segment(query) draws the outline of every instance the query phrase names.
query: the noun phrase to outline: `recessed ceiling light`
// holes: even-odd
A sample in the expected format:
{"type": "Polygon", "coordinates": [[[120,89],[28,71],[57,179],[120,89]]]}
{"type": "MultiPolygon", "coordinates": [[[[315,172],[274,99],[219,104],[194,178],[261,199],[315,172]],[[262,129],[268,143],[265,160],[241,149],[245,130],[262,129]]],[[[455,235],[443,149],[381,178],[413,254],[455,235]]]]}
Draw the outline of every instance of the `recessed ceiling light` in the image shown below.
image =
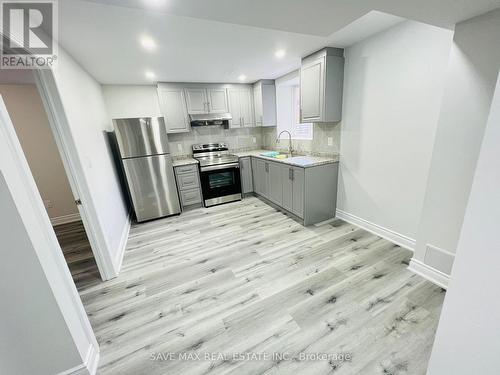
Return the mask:
{"type": "Polygon", "coordinates": [[[143,4],[144,3],[149,6],[154,7],[159,7],[165,5],[166,1],[167,0],[143,0],[143,4]]]}
{"type": "Polygon", "coordinates": [[[151,71],[146,71],[145,74],[146,78],[151,79],[155,79],[156,77],[155,73],[151,71]]]}
{"type": "Polygon", "coordinates": [[[241,81],[245,81],[247,77],[245,76],[247,75],[242,75],[244,74],[241,75],[237,78],[241,81]]]}
{"type": "Polygon", "coordinates": [[[286,53],[287,52],[283,49],[280,49],[275,52],[275,57],[280,58],[284,57],[286,53]]]}
{"type": "Polygon", "coordinates": [[[143,48],[147,50],[151,51],[156,49],[156,44],[155,40],[148,36],[142,36],[140,40],[140,42],[143,48]]]}

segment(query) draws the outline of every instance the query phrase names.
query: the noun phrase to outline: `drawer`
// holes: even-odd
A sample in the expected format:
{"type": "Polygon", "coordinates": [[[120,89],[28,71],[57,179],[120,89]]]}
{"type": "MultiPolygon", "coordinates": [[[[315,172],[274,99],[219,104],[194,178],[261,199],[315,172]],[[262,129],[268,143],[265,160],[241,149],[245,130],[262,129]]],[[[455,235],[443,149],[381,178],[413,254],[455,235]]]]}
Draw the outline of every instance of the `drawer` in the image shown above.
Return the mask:
{"type": "Polygon", "coordinates": [[[196,172],[194,173],[188,173],[178,174],[177,177],[178,186],[179,190],[187,190],[197,188],[199,188],[198,173],[196,172]]]}
{"type": "Polygon", "coordinates": [[[180,193],[180,197],[182,205],[183,206],[188,206],[194,204],[201,203],[202,199],[201,198],[201,194],[199,189],[192,189],[190,190],[181,191],[180,193]]]}
{"type": "Polygon", "coordinates": [[[198,165],[196,164],[193,164],[189,165],[179,166],[175,167],[175,170],[177,174],[192,173],[197,173],[198,169],[198,165]]]}

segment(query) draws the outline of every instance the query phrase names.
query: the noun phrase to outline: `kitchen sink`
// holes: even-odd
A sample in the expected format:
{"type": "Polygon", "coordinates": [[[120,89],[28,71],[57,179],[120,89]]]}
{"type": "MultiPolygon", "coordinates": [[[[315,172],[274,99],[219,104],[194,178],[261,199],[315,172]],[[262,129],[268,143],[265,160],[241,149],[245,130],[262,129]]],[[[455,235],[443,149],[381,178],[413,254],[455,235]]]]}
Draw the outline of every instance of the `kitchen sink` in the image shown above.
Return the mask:
{"type": "Polygon", "coordinates": [[[285,159],[289,157],[288,154],[288,153],[279,152],[275,151],[268,151],[270,152],[261,153],[260,155],[262,156],[279,159],[285,159]]]}

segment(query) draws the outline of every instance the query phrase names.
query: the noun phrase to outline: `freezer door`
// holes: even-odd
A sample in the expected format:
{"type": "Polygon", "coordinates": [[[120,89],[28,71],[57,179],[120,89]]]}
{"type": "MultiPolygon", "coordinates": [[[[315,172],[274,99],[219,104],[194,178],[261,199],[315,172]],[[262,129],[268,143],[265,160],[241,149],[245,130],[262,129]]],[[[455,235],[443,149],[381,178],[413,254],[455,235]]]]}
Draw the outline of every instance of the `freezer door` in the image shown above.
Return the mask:
{"type": "Polygon", "coordinates": [[[124,159],[123,163],[130,193],[137,219],[139,222],[180,213],[181,209],[175,180],[171,155],[162,155],[128,159],[124,159]]]}
{"type": "Polygon", "coordinates": [[[121,157],[125,158],[164,154],[169,153],[167,132],[163,117],[156,118],[139,118],[117,119],[113,120],[120,151],[121,157]]]}

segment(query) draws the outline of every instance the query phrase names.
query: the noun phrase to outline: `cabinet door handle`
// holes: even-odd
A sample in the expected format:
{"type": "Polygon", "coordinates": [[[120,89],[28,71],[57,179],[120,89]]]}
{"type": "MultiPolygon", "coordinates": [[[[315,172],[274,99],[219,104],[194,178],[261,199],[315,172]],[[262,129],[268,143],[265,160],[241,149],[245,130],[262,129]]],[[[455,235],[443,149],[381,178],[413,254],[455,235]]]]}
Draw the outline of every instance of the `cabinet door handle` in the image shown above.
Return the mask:
{"type": "Polygon", "coordinates": [[[289,171],[289,180],[293,180],[293,169],[290,168],[289,171]]]}
{"type": "Polygon", "coordinates": [[[268,172],[269,172],[269,165],[267,162],[265,165],[265,171],[268,172]]]}
{"type": "Polygon", "coordinates": [[[244,116],[243,118],[242,116],[241,121],[242,126],[244,126],[244,116]]]}

